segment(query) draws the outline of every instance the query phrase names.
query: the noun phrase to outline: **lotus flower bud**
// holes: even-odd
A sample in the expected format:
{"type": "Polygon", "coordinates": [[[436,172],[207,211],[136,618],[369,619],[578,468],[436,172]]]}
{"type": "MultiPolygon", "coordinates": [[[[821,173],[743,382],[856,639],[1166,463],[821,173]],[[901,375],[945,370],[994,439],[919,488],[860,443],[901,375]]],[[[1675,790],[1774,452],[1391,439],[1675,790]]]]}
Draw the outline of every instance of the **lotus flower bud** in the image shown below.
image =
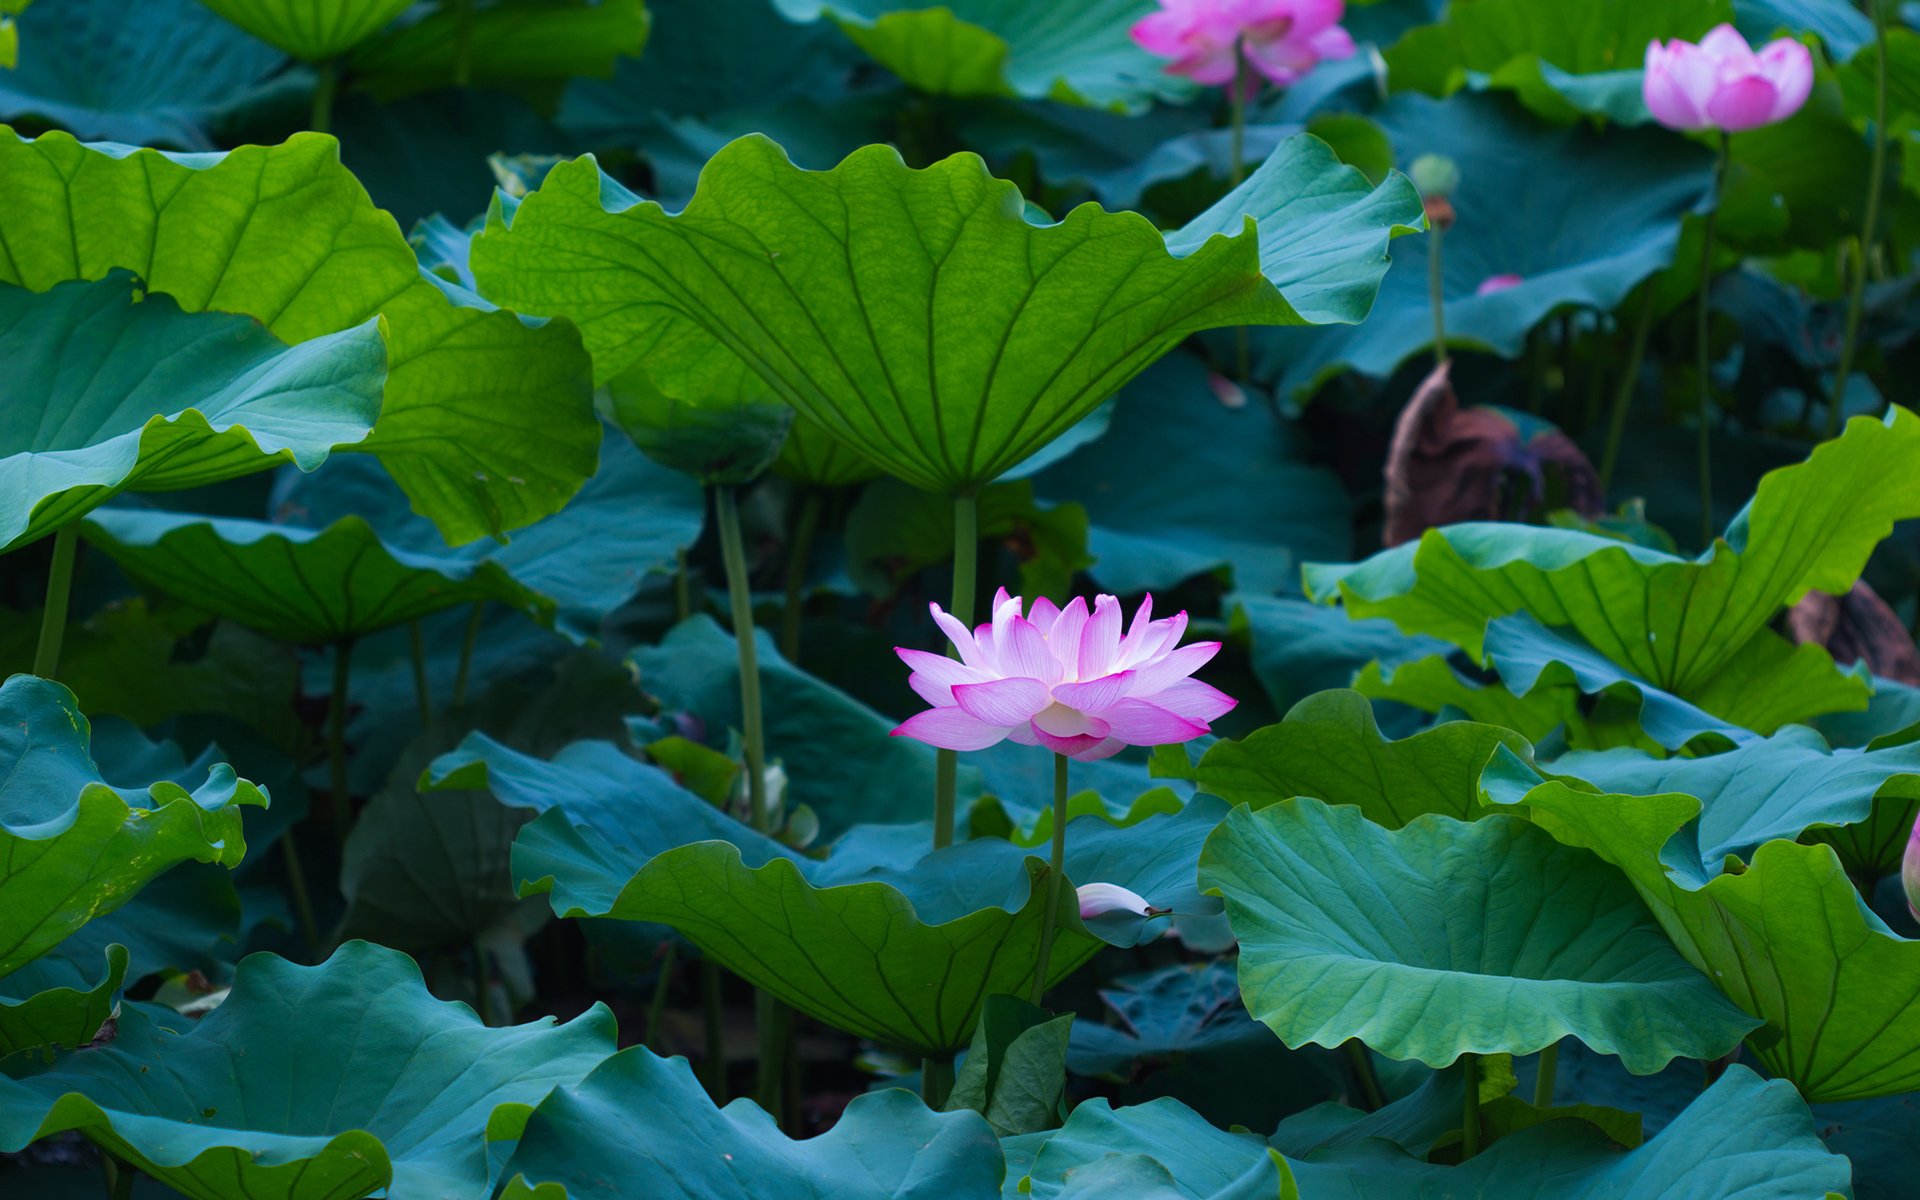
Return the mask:
{"type": "Polygon", "coordinates": [[[1920,821],[1916,821],[1904,855],[1902,873],[1902,879],[1910,913],[1920,922],[1920,821]]]}
{"type": "Polygon", "coordinates": [[[1155,911],[1141,895],[1116,884],[1098,882],[1080,886],[1076,889],[1082,920],[1093,919],[1110,913],[1123,912],[1143,916],[1152,915],[1155,911]]]}
{"type": "Polygon", "coordinates": [[[1650,114],[1664,126],[1687,131],[1718,130],[1733,133],[1769,125],[1794,115],[1808,99],[1815,75],[1809,48],[1789,37],[1775,40],[1757,53],[1732,26],[1723,24],[1710,31],[1697,45],[1678,38],[1666,43],[1655,40],[1647,46],[1642,94],[1650,114]]]}
{"type": "Polygon", "coordinates": [[[1446,156],[1435,154],[1423,154],[1414,160],[1410,168],[1410,178],[1424,198],[1447,198],[1457,191],[1461,182],[1461,175],[1457,164],[1446,156]]]}

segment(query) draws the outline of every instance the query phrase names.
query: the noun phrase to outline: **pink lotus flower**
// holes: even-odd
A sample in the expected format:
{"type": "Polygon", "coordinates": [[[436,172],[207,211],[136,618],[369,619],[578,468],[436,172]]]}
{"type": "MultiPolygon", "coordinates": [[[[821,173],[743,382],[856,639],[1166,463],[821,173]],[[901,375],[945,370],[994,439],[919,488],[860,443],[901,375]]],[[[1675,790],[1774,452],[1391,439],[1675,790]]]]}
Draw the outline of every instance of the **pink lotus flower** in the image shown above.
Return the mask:
{"type": "Polygon", "coordinates": [[[1150,53],[1173,60],[1166,69],[1209,86],[1231,84],[1238,73],[1237,45],[1252,67],[1276,85],[1289,86],[1323,60],[1347,58],[1356,52],[1352,38],[1338,23],[1344,14],[1344,0],[1160,0],[1161,10],[1142,19],[1131,28],[1133,39],[1150,53]]]}
{"type": "Polygon", "coordinates": [[[1517,287],[1526,281],[1519,274],[1497,274],[1484,279],[1475,290],[1475,296],[1486,296],[1517,287]]]}
{"type": "Polygon", "coordinates": [[[907,720],[892,733],[956,751],[984,749],[1008,738],[1024,745],[1038,744],[1083,762],[1102,759],[1129,745],[1145,746],[1184,742],[1209,732],[1208,723],[1232,709],[1237,701],[1190,676],[1219,652],[1218,641],[1175,648],[1188,623],[1186,613],[1154,621],[1148,595],[1123,637],[1120,604],[1115,596],[1098,595],[1091,613],[1083,597],[1062,608],[1041,597],[1023,617],[1021,600],[1000,589],[995,598],[990,621],[971,631],[936,604],[929,606],[935,621],[959,650],[960,660],[901,647],[895,650],[911,669],[910,686],[933,707],[907,720]]]}
{"type": "Polygon", "coordinates": [[[1693,131],[1713,129],[1736,133],[1781,121],[1797,112],[1807,99],[1813,82],[1813,63],[1807,46],[1789,38],[1776,39],[1757,54],[1733,27],[1723,24],[1712,30],[1697,45],[1678,39],[1664,44],[1656,39],[1647,46],[1643,87],[1645,103],[1655,119],[1669,128],[1693,131]]]}
{"type": "Polygon", "coordinates": [[[1903,858],[1902,880],[1910,912],[1920,922],[1920,821],[1916,821],[1903,858]]]}

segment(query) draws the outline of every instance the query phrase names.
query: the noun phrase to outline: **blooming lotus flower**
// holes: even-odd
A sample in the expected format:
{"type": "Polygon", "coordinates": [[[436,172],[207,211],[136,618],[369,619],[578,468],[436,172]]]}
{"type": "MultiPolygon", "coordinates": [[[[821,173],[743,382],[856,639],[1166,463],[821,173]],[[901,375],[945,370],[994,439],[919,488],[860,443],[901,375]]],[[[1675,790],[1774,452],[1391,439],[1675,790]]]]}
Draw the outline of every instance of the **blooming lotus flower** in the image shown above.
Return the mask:
{"type": "Polygon", "coordinates": [[[1490,276],[1482,281],[1476,288],[1475,295],[1483,297],[1520,286],[1525,280],[1521,275],[1508,273],[1490,276]]]}
{"type": "Polygon", "coordinates": [[[1240,53],[1255,70],[1280,87],[1292,84],[1323,60],[1347,58],[1356,52],[1352,38],[1338,23],[1344,14],[1344,0],[1160,0],[1161,9],[1137,22],[1130,30],[1135,41],[1150,53],[1173,60],[1166,69],[1212,87],[1232,83],[1238,74],[1240,53]]]}
{"type": "Polygon", "coordinates": [[[1776,39],[1757,54],[1732,26],[1723,24],[1710,31],[1697,45],[1678,39],[1664,44],[1657,39],[1647,46],[1642,94],[1654,119],[1671,128],[1693,131],[1714,129],[1737,133],[1781,121],[1797,112],[1807,99],[1813,82],[1813,63],[1807,46],[1789,38],[1776,39]]]}
{"type": "Polygon", "coordinates": [[[1106,758],[1122,748],[1184,742],[1209,732],[1209,722],[1232,709],[1237,701],[1190,676],[1219,652],[1218,641],[1177,646],[1187,624],[1186,612],[1153,620],[1151,595],[1144,600],[1123,637],[1120,602],[1113,595],[1098,595],[1091,611],[1083,597],[1062,608],[1041,597],[1023,617],[1021,597],[1009,597],[1003,587],[995,597],[990,621],[971,631],[936,604],[929,605],[934,619],[959,651],[960,660],[902,647],[895,651],[912,670],[908,683],[933,707],[903,722],[893,733],[955,751],[984,749],[1008,738],[1022,744],[1043,746],[1083,762],[1106,758]]]}
{"type": "Polygon", "coordinates": [[[1902,879],[1910,911],[1916,920],[1920,920],[1920,820],[1917,820],[1906,849],[1903,860],[1902,879]]]}
{"type": "Polygon", "coordinates": [[[1076,888],[1080,914],[1082,920],[1090,920],[1112,913],[1121,912],[1142,916],[1151,916],[1156,912],[1142,896],[1120,885],[1108,883],[1092,883],[1076,888]]]}

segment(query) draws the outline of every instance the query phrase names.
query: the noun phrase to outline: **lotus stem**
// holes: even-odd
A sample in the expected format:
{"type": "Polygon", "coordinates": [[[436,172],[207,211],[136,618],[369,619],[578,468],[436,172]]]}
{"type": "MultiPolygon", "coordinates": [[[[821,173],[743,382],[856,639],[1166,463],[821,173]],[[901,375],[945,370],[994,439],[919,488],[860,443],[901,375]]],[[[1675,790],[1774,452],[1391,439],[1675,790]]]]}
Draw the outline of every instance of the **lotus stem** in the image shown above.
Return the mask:
{"type": "Polygon", "coordinates": [[[1712,547],[1716,531],[1711,488],[1711,354],[1709,342],[1710,297],[1718,210],[1723,196],[1730,157],[1730,138],[1723,131],[1719,136],[1714,191],[1714,206],[1705,216],[1702,243],[1702,265],[1696,313],[1696,365],[1699,402],[1698,465],[1703,547],[1712,547]]]}
{"type": "Polygon", "coordinates": [[[929,1108],[935,1111],[943,1111],[953,1086],[955,1074],[951,1058],[928,1058],[923,1061],[922,1072],[922,1098],[929,1108]]]}
{"type": "Polygon", "coordinates": [[[78,539],[77,524],[69,523],[55,532],[41,627],[32,670],[34,675],[47,679],[55,678],[60,658],[69,606],[78,539]]]}
{"type": "Polygon", "coordinates": [[[109,1200],[131,1200],[134,1186],[138,1176],[137,1170],[111,1154],[103,1152],[101,1158],[105,1187],[109,1200]]]}
{"type": "Polygon", "coordinates": [[[709,958],[702,961],[701,977],[705,1031],[705,1046],[708,1071],[708,1091],[716,1105],[723,1105],[728,1101],[724,1035],[721,973],[718,964],[709,958]]]}
{"type": "Polygon", "coordinates": [[[1343,1048],[1354,1071],[1360,1092],[1369,1111],[1379,1111],[1387,1102],[1368,1048],[1359,1038],[1353,1038],[1344,1043],[1343,1048]]]}
{"type": "Polygon", "coordinates": [[[678,942],[668,940],[661,959],[658,977],[649,1002],[644,1029],[641,1039],[642,1043],[657,1050],[661,1024],[671,980],[676,964],[678,942]]]}
{"type": "MultiPolygon", "coordinates": [[[[978,547],[978,512],[977,497],[970,493],[955,496],[954,521],[953,586],[949,612],[963,625],[971,629],[974,619],[978,547]]],[[[936,754],[936,783],[933,837],[933,848],[937,850],[952,843],[956,814],[957,792],[957,752],[940,748],[936,754]]],[[[950,655],[958,652],[950,648],[950,655]]]]}
{"type": "Polygon", "coordinates": [[[1053,820],[1045,910],[1039,951],[1032,987],[1031,1000],[1036,1007],[1040,1005],[1050,974],[1050,960],[1057,929],[1057,915],[1064,872],[1064,857],[1068,807],[1068,759],[1064,754],[1054,753],[1053,820]]]}
{"type": "Polygon", "coordinates": [[[1654,289],[1648,284],[1634,329],[1624,374],[1615,393],[1599,473],[1600,490],[1603,497],[1608,493],[1617,463],[1624,426],[1636,391],[1647,345],[1655,306],[1654,289]]]}
{"type": "MultiPolygon", "coordinates": [[[[715,508],[728,590],[740,678],[744,751],[750,824],[757,833],[768,834],[773,831],[773,816],[767,798],[764,732],[757,649],[748,574],[736,487],[724,485],[715,488],[715,508]]],[[[756,1025],[760,1042],[756,1094],[763,1108],[778,1116],[786,1055],[785,1041],[791,1022],[784,1006],[764,991],[756,991],[756,1025]]]]}
{"type": "Polygon", "coordinates": [[[319,935],[304,871],[294,839],[294,831],[290,828],[279,838],[284,868],[287,876],[291,900],[302,936],[310,956],[318,955],[319,935]]]}
{"type": "Polygon", "coordinates": [[[824,505],[822,493],[818,488],[807,488],[802,501],[789,549],[782,620],[781,649],[783,656],[791,663],[798,665],[801,639],[801,625],[806,579],[813,545],[824,505]]]}
{"type": "Polygon", "coordinates": [[[327,743],[332,812],[337,839],[344,845],[352,819],[345,751],[345,730],[353,639],[347,638],[335,643],[332,687],[329,709],[327,743]]]}
{"type": "Polygon", "coordinates": [[[430,727],[433,721],[433,709],[426,662],[424,639],[421,620],[416,618],[409,624],[410,640],[410,658],[420,720],[423,729],[430,727]]]}
{"type": "Polygon", "coordinates": [[[1465,1163],[1479,1152],[1480,1132],[1478,1095],[1480,1071],[1479,1055],[1465,1052],[1461,1057],[1464,1079],[1463,1121],[1461,1151],[1461,1162],[1465,1163]]]}
{"type": "MultiPolygon", "coordinates": [[[[1242,41],[1235,39],[1235,72],[1230,88],[1230,135],[1229,166],[1230,190],[1238,187],[1245,178],[1244,156],[1247,94],[1249,82],[1247,64],[1242,41]]],[[[1235,329],[1236,377],[1242,383],[1248,382],[1250,373],[1250,350],[1248,329],[1243,325],[1235,329]]]]}
{"type": "Polygon", "coordinates": [[[674,582],[676,620],[684,622],[692,614],[691,588],[687,552],[684,547],[676,550],[676,565],[674,582]]]}
{"type": "Polygon", "coordinates": [[[309,130],[319,133],[330,133],[332,112],[338,85],[338,65],[335,60],[329,59],[316,64],[316,84],[312,94],[309,130]]]}
{"type": "Polygon", "coordinates": [[[457,709],[465,703],[471,666],[484,616],[486,601],[475,601],[467,626],[452,695],[452,706],[457,709]]]}
{"type": "Polygon", "coordinates": [[[1443,262],[1444,225],[1430,219],[1428,248],[1429,262],[1428,292],[1433,325],[1433,349],[1436,367],[1448,361],[1444,304],[1445,300],[1443,262]]]}
{"type": "Polygon", "coordinates": [[[1552,1106],[1555,1088],[1559,1043],[1555,1042],[1542,1050],[1539,1054],[1534,1098],[1535,1107],[1544,1109],[1552,1106]]]}
{"type": "Polygon", "coordinates": [[[1862,319],[1867,268],[1876,235],[1887,152],[1888,59],[1885,16],[1886,0],[1866,0],[1875,25],[1876,68],[1874,126],[1859,253],[1855,257],[1842,345],[1826,425],[1826,437],[1832,439],[1839,432],[1862,319]]]}

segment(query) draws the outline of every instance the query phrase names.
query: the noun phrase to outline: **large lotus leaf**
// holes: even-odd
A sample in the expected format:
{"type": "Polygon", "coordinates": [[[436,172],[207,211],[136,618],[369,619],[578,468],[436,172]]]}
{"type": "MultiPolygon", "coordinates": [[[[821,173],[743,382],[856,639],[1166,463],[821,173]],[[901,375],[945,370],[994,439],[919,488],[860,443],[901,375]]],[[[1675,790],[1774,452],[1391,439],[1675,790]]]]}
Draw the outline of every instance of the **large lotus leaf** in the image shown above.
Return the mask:
{"type": "Polygon", "coordinates": [[[759,378],[734,359],[735,375],[721,388],[693,397],[676,397],[660,391],[642,368],[607,382],[605,413],[649,458],[692,476],[703,484],[742,485],[755,481],[780,454],[795,415],[794,410],[770,394],[759,378]]]}
{"type": "Polygon", "coordinates": [[[1190,86],[1162,71],[1162,63],[1134,43],[1127,30],[1153,8],[1143,0],[1061,0],[1056,4],[1034,5],[1021,0],[955,0],[950,4],[921,6],[910,0],[773,0],[783,15],[800,23],[830,18],[860,47],[915,88],[932,93],[964,97],[1019,96],[1122,109],[1143,109],[1156,99],[1178,99],[1190,93],[1190,86]]]}
{"type": "Polygon", "coordinates": [[[0,422],[0,551],[49,533],[125,490],[174,490],[212,483],[289,462],[311,472],[335,449],[365,440],[380,410],[387,358],[380,319],[288,348],[251,319],[183,312],[165,295],[142,296],[135,280],[118,273],[94,283],[69,282],[42,294],[0,284],[0,358],[9,364],[8,402],[0,422]]]}
{"type": "Polygon", "coordinates": [[[379,313],[387,322],[390,371],[378,424],[361,449],[376,453],[419,510],[455,544],[523,526],[558,509],[592,472],[600,431],[592,413],[587,363],[575,332],[561,323],[528,323],[424,273],[391,217],[372,206],[359,182],[340,164],[335,140],[303,133],[278,146],[246,146],[218,156],[175,156],[118,146],[87,147],[58,132],[30,140],[0,134],[0,176],[10,181],[0,232],[11,253],[0,260],[0,281],[43,291],[64,280],[97,278],[117,268],[137,271],[148,287],[187,308],[241,313],[262,320],[283,342],[298,343],[359,325],[379,313]]]}
{"type": "Polygon", "coordinates": [[[628,445],[606,443],[607,464],[566,509],[525,529],[504,545],[487,540],[449,549],[429,522],[409,515],[397,490],[371,463],[343,463],[323,478],[282,491],[280,508],[291,520],[271,522],[130,509],[97,510],[83,525],[83,534],[137,580],[167,595],[290,643],[315,644],[354,638],[454,607],[490,600],[575,636],[592,634],[606,614],[633,594],[645,574],[670,564],[674,550],[695,540],[700,524],[700,495],[693,483],[649,462],[628,445]]]}
{"type": "Polygon", "coordinates": [[[1085,504],[1091,524],[1088,547],[1095,560],[1088,573],[1105,589],[1122,595],[1169,589],[1195,575],[1225,568],[1238,588],[1257,593],[1293,587],[1300,561],[1351,552],[1351,507],[1344,487],[1330,470],[1307,465],[1301,433],[1262,407],[1228,408],[1209,390],[1206,370],[1195,357],[1174,354],[1152,367],[1124,391],[1106,433],[1034,478],[1037,494],[1085,504]],[[1235,480],[1233,494],[1225,504],[1216,488],[1220,480],[1235,480]]]}
{"type": "Polygon", "coordinates": [[[1283,711],[1317,691],[1350,686],[1370,662],[1391,666],[1451,651],[1449,644],[1424,636],[1408,636],[1384,619],[1349,619],[1349,614],[1292,597],[1267,596],[1242,592],[1228,598],[1236,630],[1243,624],[1251,641],[1250,658],[1253,671],[1276,708],[1283,711]]]}
{"type": "Polygon", "coordinates": [[[1488,803],[1526,805],[1529,817],[1562,842],[1591,849],[1626,873],[1674,943],[1735,1002],[1767,1023],[1748,1045],[1771,1072],[1792,1081],[1811,1102],[1862,1099],[1920,1088],[1920,943],[1893,936],[1864,906],[1831,848],[1774,840],[1760,845],[1744,868],[1720,874],[1722,863],[1702,863],[1684,832],[1703,809],[1700,800],[1677,792],[1650,796],[1598,795],[1558,780],[1547,780],[1509,756],[1498,754],[1483,779],[1488,803]]]}
{"type": "MultiPolygon", "coordinates": [[[[788,803],[809,805],[820,818],[823,837],[830,838],[857,824],[921,818],[924,792],[933,775],[933,751],[922,743],[887,736],[896,723],[782,658],[768,636],[756,630],[768,756],[785,764],[788,803]]],[[[733,637],[702,615],[676,626],[657,647],[640,647],[629,657],[642,687],[669,708],[692,713],[704,720],[709,743],[724,748],[731,730],[741,725],[738,658],[733,637]]]]}
{"type": "Polygon", "coordinates": [[[1236,807],[1209,842],[1201,860],[1201,884],[1222,894],[1240,947],[1240,978],[1249,1011],[1294,1047],[1310,1042],[1332,1048],[1356,1036],[1380,1054],[1444,1067],[1463,1053],[1533,1053],[1570,1035],[1595,1049],[1618,1055],[1635,1073],[1652,1073],[1675,1057],[1712,1058],[1733,1048],[1756,1023],[1725,1000],[1669,943],[1625,878],[1595,856],[1567,847],[1513,816],[1468,823],[1427,815],[1394,832],[1370,823],[1358,809],[1297,798],[1258,811],[1236,807]]]}
{"type": "MultiPolygon", "coordinates": [[[[1746,861],[1762,843],[1775,839],[1793,840],[1826,826],[1846,828],[1874,822],[1877,808],[1896,810],[1858,848],[1867,851],[1847,863],[1851,873],[1873,877],[1898,870],[1912,806],[1920,779],[1920,742],[1873,749],[1833,749],[1813,730],[1794,725],[1767,739],[1746,742],[1720,754],[1688,758],[1658,758],[1633,749],[1570,753],[1555,760],[1550,769],[1554,774],[1577,777],[1606,792],[1642,795],[1681,792],[1701,800],[1701,814],[1686,834],[1699,859],[1701,877],[1710,877],[1729,854],[1746,861]]],[[[1839,848],[1845,861],[1856,842],[1839,848]]]]}
{"type": "MultiPolygon", "coordinates": [[[[1765,1080],[1736,1064],[1659,1136],[1634,1150],[1621,1152],[1599,1130],[1580,1121],[1555,1121],[1503,1137],[1464,1165],[1429,1164],[1377,1139],[1323,1151],[1308,1160],[1289,1161],[1287,1183],[1299,1190],[1277,1193],[1317,1200],[1443,1196],[1453,1200],[1594,1200],[1801,1200],[1848,1188],[1849,1164],[1822,1146],[1806,1108],[1784,1083],[1765,1080]]],[[[1036,1156],[1022,1193],[1044,1200],[1065,1195],[1071,1175],[1110,1155],[1145,1155],[1168,1168],[1182,1198],[1275,1196],[1276,1192],[1227,1192],[1226,1188],[1266,1162],[1270,1145],[1252,1134],[1223,1132],[1170,1100],[1115,1110],[1099,1099],[1082,1104],[1036,1156]]]]}
{"type": "Polygon", "coordinates": [[[43,981],[32,979],[33,965],[0,980],[0,1058],[23,1049],[55,1046],[71,1048],[85,1045],[111,1016],[127,971],[128,953],[124,946],[109,945],[104,952],[104,965],[96,963],[74,986],[43,986],[43,981]]]}
{"type": "Polygon", "coordinates": [[[379,38],[361,44],[347,63],[355,83],[387,101],[411,93],[463,82],[488,88],[560,83],[574,76],[610,76],[618,59],[638,55],[646,42],[649,20],[643,0],[510,0],[486,5],[443,5],[415,20],[397,25],[379,38]],[[465,79],[458,77],[464,55],[465,79]]]}
{"type": "Polygon", "coordinates": [[[1004,1161],[991,1128],[972,1111],[933,1113],[912,1094],[895,1088],[856,1097],[828,1133],[803,1141],[789,1140],[767,1114],[745,1099],[717,1109],[683,1058],[664,1059],[638,1045],[608,1059],[576,1086],[558,1087],[534,1109],[506,1167],[503,1200],[622,1200],[633,1195],[633,1180],[642,1179],[652,1200],[786,1200],[803,1195],[839,1200],[883,1200],[936,1195],[954,1200],[997,1200],[1004,1161]]]}
{"type": "Polygon", "coordinates": [[[309,0],[201,0],[207,7],[255,36],[296,57],[313,63],[332,59],[367,39],[408,8],[412,0],[327,0],[322,4],[309,0]]]}
{"type": "Polygon", "coordinates": [[[194,791],[166,779],[141,788],[116,789],[105,782],[89,753],[90,728],[69,691],[54,682],[18,674],[0,687],[0,842],[0,977],[31,961],[95,916],[123,905],[148,881],[171,866],[194,859],[235,867],[245,852],[239,807],[266,804],[266,796],[223,764],[213,767],[194,791]]]}
{"type": "Polygon", "coordinates": [[[1642,95],[1643,60],[1649,41],[1679,38],[1697,42],[1709,29],[1734,17],[1730,0],[1597,0],[1571,9],[1553,0],[1466,0],[1449,5],[1441,22],[1413,29],[1385,53],[1392,85],[1443,97],[1465,86],[1515,91],[1529,108],[1553,120],[1570,121],[1583,114],[1596,114],[1625,125],[1650,121],[1642,95]]]}
{"type": "MultiPolygon", "coordinates": [[[[1426,713],[1451,713],[1476,722],[1509,728],[1530,741],[1539,742],[1564,724],[1570,745],[1585,746],[1585,721],[1576,687],[1539,684],[1524,696],[1515,694],[1500,683],[1482,683],[1466,676],[1449,661],[1449,654],[1441,653],[1394,663],[1371,662],[1355,677],[1352,689],[1372,700],[1397,702],[1426,713]]],[[[1370,623],[1392,628],[1391,624],[1374,618],[1370,623]]]]}
{"type": "Polygon", "coordinates": [[[351,941],[320,966],[302,967],[263,953],[243,961],[228,1000],[184,1034],[165,1029],[140,1009],[123,1013],[114,1043],[0,1080],[0,1147],[10,1151],[65,1130],[77,1130],[125,1162],[197,1200],[269,1197],[279,1200],[330,1200],[371,1195],[484,1196],[488,1180],[485,1147],[489,1121],[502,1106],[536,1105],[553,1087],[578,1081],[614,1051],[614,1021],[603,1005],[560,1027],[550,1018],[510,1028],[486,1028],[467,1006],[433,999],[413,962],[401,953],[351,941]]]}
{"type": "Polygon", "coordinates": [[[1791,646],[1767,628],[1777,611],[1813,591],[1841,595],[1857,578],[1873,548],[1899,519],[1920,514],[1920,477],[1906,469],[1920,452],[1920,418],[1896,406],[1883,421],[1855,419],[1840,438],[1817,447],[1805,462],[1767,473],[1750,501],[1711,548],[1695,560],[1574,530],[1473,522],[1429,531],[1419,539],[1350,566],[1308,566],[1307,590],[1322,601],[1340,595],[1352,616],[1389,616],[1402,630],[1438,636],[1480,658],[1488,621],[1523,610],[1544,626],[1569,627],[1613,667],[1718,716],[1722,709],[1752,702],[1778,685],[1835,695],[1853,689],[1852,708],[1865,706],[1865,680],[1845,678],[1821,646],[1791,646]]]}
{"type": "MultiPolygon", "coordinates": [[[[1571,306],[1612,312],[1645,279],[1674,262],[1683,217],[1710,199],[1713,157],[1682,137],[1658,128],[1595,130],[1585,125],[1549,127],[1503,96],[1462,94],[1443,101],[1412,93],[1395,97],[1374,115],[1393,143],[1396,161],[1403,166],[1423,154],[1444,154],[1458,164],[1462,182],[1451,198],[1459,217],[1444,239],[1443,277],[1449,345],[1518,357],[1530,331],[1552,311],[1571,306]],[[1484,296],[1477,293],[1485,279],[1518,274],[1521,284],[1484,296]]],[[[1256,333],[1256,370],[1276,377],[1283,395],[1300,400],[1345,368],[1382,378],[1432,345],[1429,238],[1400,243],[1368,320],[1353,328],[1256,333]]]]}
{"type": "Polygon", "coordinates": [[[593,354],[596,379],[616,378],[642,359],[664,393],[697,396],[719,357],[734,353],[805,416],[908,482],[942,493],[984,485],[1064,432],[1186,334],[1217,325],[1354,321],[1366,315],[1392,233],[1418,222],[1417,198],[1398,175],[1376,190],[1316,139],[1285,142],[1243,186],[1180,232],[1165,237],[1138,216],[1083,205],[1056,225],[1029,224],[1019,193],[968,154],[910,171],[891,147],[867,146],[827,172],[802,171],[767,138],[749,135],[713,155],[691,203],[675,216],[604,177],[591,157],[560,165],[516,208],[498,198],[472,253],[475,274],[488,297],[576,322],[593,354]]]}
{"type": "Polygon", "coordinates": [[[1237,805],[1263,808],[1297,796],[1310,796],[1331,804],[1355,806],[1373,823],[1394,830],[1427,813],[1470,820],[1479,815],[1478,784],[1480,773],[1498,746],[1505,745],[1524,756],[1531,750],[1525,739],[1504,727],[1451,721],[1396,741],[1382,735],[1369,702],[1355,691],[1336,690],[1317,694],[1296,704],[1279,724],[1268,726],[1239,741],[1220,741],[1210,748],[1199,764],[1198,786],[1237,805]]]}
{"type": "Polygon", "coordinates": [[[42,120],[81,137],[200,150],[214,147],[207,126],[286,87],[302,87],[296,74],[270,78],[285,61],[281,54],[215,16],[196,0],[68,0],[29,8],[18,21],[36,51],[0,78],[0,120],[42,120]]]}

